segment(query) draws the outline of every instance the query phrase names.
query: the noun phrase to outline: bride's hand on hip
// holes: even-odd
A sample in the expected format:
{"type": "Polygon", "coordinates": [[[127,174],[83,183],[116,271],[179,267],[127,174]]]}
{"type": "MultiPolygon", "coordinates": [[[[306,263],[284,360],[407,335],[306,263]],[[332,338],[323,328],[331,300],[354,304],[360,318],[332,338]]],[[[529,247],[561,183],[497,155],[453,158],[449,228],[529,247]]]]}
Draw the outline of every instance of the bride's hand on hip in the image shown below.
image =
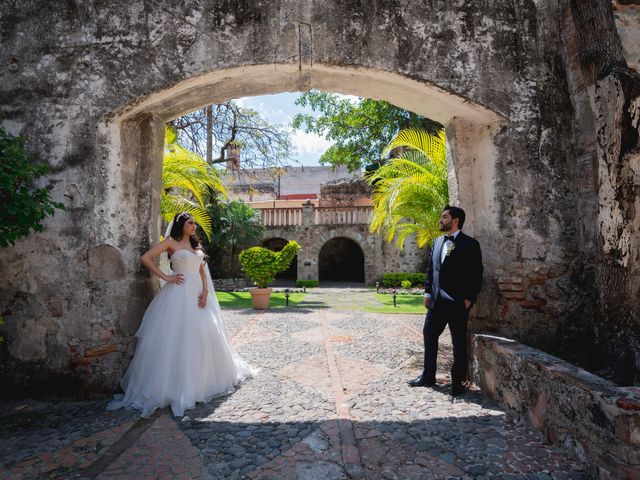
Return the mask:
{"type": "Polygon", "coordinates": [[[168,283],[174,283],[179,285],[183,283],[184,282],[183,275],[178,273],[178,274],[171,275],[166,277],[165,280],[168,283]]]}
{"type": "Polygon", "coordinates": [[[198,306],[199,308],[203,308],[206,306],[207,298],[208,293],[205,291],[206,292],[202,292],[198,297],[198,306]]]}

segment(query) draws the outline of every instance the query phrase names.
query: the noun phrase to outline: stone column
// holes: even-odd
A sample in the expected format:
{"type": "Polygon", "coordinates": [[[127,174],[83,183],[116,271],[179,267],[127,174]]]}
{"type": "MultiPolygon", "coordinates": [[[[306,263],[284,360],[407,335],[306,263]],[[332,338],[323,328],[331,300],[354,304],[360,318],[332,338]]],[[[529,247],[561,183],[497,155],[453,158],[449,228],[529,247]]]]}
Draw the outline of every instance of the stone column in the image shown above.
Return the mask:
{"type": "Polygon", "coordinates": [[[477,307],[472,311],[472,315],[481,318],[476,325],[480,330],[495,321],[498,293],[493,290],[495,272],[508,262],[509,250],[504,244],[509,242],[497,235],[499,222],[498,215],[499,202],[496,196],[496,185],[497,181],[496,164],[498,155],[494,140],[498,125],[477,124],[460,118],[454,118],[445,127],[447,142],[447,164],[450,200],[450,204],[458,206],[465,210],[466,218],[463,231],[480,241],[483,255],[483,262],[485,270],[482,294],[477,307]]]}
{"type": "Polygon", "coordinates": [[[314,215],[315,213],[314,204],[309,200],[302,205],[302,225],[306,227],[310,226],[315,224],[315,220],[314,215]]]}

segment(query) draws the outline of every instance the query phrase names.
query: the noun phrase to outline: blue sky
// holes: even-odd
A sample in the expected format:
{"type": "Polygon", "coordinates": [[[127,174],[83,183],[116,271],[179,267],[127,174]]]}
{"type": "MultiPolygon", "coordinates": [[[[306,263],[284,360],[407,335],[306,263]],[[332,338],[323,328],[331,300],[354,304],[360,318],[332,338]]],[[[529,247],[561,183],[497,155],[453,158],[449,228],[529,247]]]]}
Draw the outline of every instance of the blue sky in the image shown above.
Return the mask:
{"type": "MultiPolygon", "coordinates": [[[[271,124],[279,125],[287,129],[296,113],[313,113],[310,109],[306,109],[293,104],[300,95],[300,92],[250,97],[245,97],[234,100],[238,105],[245,108],[250,108],[256,111],[271,124]]],[[[319,165],[318,160],[322,153],[332,144],[323,137],[301,131],[292,131],[292,141],[297,153],[294,158],[300,164],[307,166],[319,165]]],[[[344,96],[346,98],[357,98],[344,96]]]]}

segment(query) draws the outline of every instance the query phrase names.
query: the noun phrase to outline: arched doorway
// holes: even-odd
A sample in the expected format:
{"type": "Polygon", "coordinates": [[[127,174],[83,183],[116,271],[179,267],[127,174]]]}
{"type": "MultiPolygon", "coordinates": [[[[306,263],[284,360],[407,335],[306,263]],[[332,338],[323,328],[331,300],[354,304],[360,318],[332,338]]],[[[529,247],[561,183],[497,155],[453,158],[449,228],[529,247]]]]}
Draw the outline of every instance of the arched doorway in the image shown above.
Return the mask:
{"type": "MultiPolygon", "coordinates": [[[[297,254],[292,261],[288,269],[276,275],[276,280],[289,281],[293,281],[297,280],[297,254]]],[[[282,250],[288,241],[282,238],[271,238],[263,241],[263,247],[273,251],[278,252],[282,250]]]]}
{"type": "MultiPolygon", "coordinates": [[[[530,120],[539,118],[540,107],[534,103],[545,96],[529,94],[531,69],[518,60],[538,62],[536,55],[511,55],[507,63],[501,50],[486,51],[486,36],[471,42],[463,29],[446,30],[455,36],[441,35],[443,18],[457,18],[457,4],[443,5],[437,17],[418,1],[390,29],[388,12],[368,12],[360,3],[320,2],[264,2],[250,14],[238,16],[230,4],[210,9],[206,4],[176,2],[170,19],[184,28],[155,28],[169,18],[163,5],[150,2],[144,17],[121,15],[136,23],[110,33],[118,49],[117,61],[105,62],[101,48],[88,48],[83,65],[101,65],[99,71],[50,62],[42,68],[54,69],[52,76],[71,72],[64,87],[75,95],[63,95],[51,88],[49,96],[34,96],[16,86],[29,81],[29,69],[17,69],[2,87],[13,126],[25,125],[24,134],[34,139],[33,151],[56,151],[53,177],[57,198],[65,196],[68,208],[40,238],[49,269],[56,274],[90,279],[98,285],[89,303],[84,289],[62,287],[58,295],[69,300],[54,308],[62,320],[43,324],[39,319],[52,317],[47,296],[50,279],[43,275],[28,308],[14,315],[11,322],[21,360],[47,359],[58,363],[55,369],[68,370],[68,345],[92,346],[96,338],[127,342],[134,334],[158,281],[139,269],[139,255],[160,237],[159,211],[165,122],[205,105],[245,96],[316,89],[385,100],[445,124],[451,147],[452,182],[461,185],[455,203],[469,207],[467,226],[484,244],[498,249],[505,241],[494,226],[512,221],[506,212],[516,211],[508,191],[497,196],[495,185],[508,185],[513,175],[501,159],[522,158],[521,165],[538,164],[514,149],[522,145],[525,131],[544,131],[530,120]],[[423,49],[426,37],[435,39],[431,51],[449,52],[451,43],[457,45],[456,55],[411,55],[423,49]],[[130,42],[130,29],[148,28],[155,33],[148,42],[130,42]],[[344,42],[354,38],[367,47],[345,50],[344,42]],[[88,258],[91,262],[69,262],[55,253],[62,251],[74,258],[88,258]],[[18,347],[22,341],[35,346],[25,357],[18,347]],[[473,69],[458,69],[459,58],[468,58],[473,69]],[[86,198],[94,206],[90,209],[78,208],[86,198]],[[59,106],[55,115],[40,109],[59,106]],[[487,78],[501,80],[487,88],[487,78]],[[496,54],[500,70],[493,67],[496,54]],[[84,75],[96,75],[87,82],[84,75]]],[[[96,360],[86,378],[98,384],[115,385],[122,373],[115,356],[121,355],[123,364],[131,351],[120,349],[96,360]]],[[[2,299],[22,298],[23,262],[15,261],[32,250],[32,241],[5,252],[13,281],[3,291],[2,299]]],[[[96,15],[90,15],[93,27],[103,31],[103,21],[113,13],[96,4],[96,15]]],[[[492,272],[513,258],[506,255],[487,255],[492,272]]],[[[54,57],[67,54],[68,45],[42,44],[54,57]]],[[[75,35],[80,21],[69,15],[65,28],[75,35]]],[[[519,9],[517,18],[536,18],[533,3],[524,15],[519,9]]],[[[478,8],[478,20],[496,12],[478,8]]],[[[503,20],[495,22],[497,35],[503,36],[503,20]]],[[[17,33],[9,35],[18,47],[23,42],[17,33]]],[[[38,20],[27,16],[17,26],[38,20]]],[[[27,42],[26,49],[47,38],[27,42]]]]}
{"type": "Polygon", "coordinates": [[[363,283],[365,279],[364,270],[364,253],[358,244],[354,241],[348,238],[342,237],[337,237],[326,242],[321,249],[318,257],[319,277],[319,281],[339,281],[363,283]]]}
{"type": "MultiPolygon", "coordinates": [[[[158,216],[165,121],[206,104],[222,102],[240,95],[256,95],[312,88],[384,100],[436,120],[448,127],[447,139],[452,147],[452,165],[463,165],[450,176],[452,185],[471,184],[470,178],[482,178],[483,196],[468,197],[470,189],[455,189],[454,203],[472,204],[467,223],[473,232],[473,222],[480,218],[487,224],[496,224],[495,209],[489,208],[494,190],[493,170],[497,153],[493,138],[504,120],[493,112],[465,99],[444,92],[429,82],[416,80],[398,72],[393,67],[388,71],[378,69],[356,68],[315,63],[309,72],[308,82],[301,86],[299,65],[280,65],[274,70],[270,64],[218,69],[185,80],[124,108],[102,125],[100,132],[102,144],[114,147],[104,156],[110,160],[109,187],[98,193],[106,197],[101,215],[108,218],[135,217],[141,230],[134,233],[137,243],[142,238],[154,239],[159,236],[158,216]],[[137,173],[137,183],[126,182],[134,168],[137,173]],[[483,162],[469,162],[467,158],[483,158],[483,162]]],[[[359,246],[353,255],[332,255],[340,263],[317,273],[320,281],[340,281],[360,283],[372,280],[365,276],[363,254],[359,246]],[[347,257],[360,258],[362,262],[355,267],[342,266],[347,257]]],[[[119,319],[120,330],[131,336],[135,332],[146,306],[141,294],[132,298],[121,283],[109,290],[117,297],[115,290],[119,288],[131,306],[119,319]]],[[[133,240],[120,250],[124,259],[138,258],[140,247],[133,240]]],[[[138,278],[140,290],[155,288],[155,279],[138,278]]],[[[100,234],[106,238],[114,234],[110,226],[100,234]]],[[[96,272],[106,271],[99,262],[94,262],[96,272]]],[[[329,256],[331,249],[323,253],[329,256]]]]}

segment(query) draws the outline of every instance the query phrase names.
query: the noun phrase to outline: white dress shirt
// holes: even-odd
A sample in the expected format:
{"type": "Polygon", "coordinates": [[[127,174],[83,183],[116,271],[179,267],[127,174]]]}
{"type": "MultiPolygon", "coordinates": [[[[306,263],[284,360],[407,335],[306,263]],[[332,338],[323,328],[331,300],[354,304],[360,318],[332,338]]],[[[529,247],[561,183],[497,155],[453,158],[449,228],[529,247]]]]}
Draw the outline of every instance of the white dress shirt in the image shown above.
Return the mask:
{"type": "MultiPolygon", "coordinates": [[[[443,243],[440,254],[441,266],[445,260],[448,251],[452,248],[454,244],[452,240],[448,240],[443,243]]],[[[440,291],[440,295],[447,300],[454,301],[453,297],[452,297],[445,291],[441,287],[440,291]]],[[[453,236],[454,240],[460,232],[460,230],[457,230],[448,236],[453,236]]],[[[431,294],[425,292],[424,296],[431,299],[431,294]]]]}

